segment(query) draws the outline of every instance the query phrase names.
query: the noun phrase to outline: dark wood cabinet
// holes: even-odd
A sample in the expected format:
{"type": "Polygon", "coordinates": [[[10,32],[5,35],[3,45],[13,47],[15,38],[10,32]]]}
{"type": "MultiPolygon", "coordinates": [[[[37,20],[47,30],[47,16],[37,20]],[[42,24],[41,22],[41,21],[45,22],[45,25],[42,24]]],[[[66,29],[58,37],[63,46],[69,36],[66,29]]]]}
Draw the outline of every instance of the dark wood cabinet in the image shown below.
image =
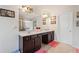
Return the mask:
{"type": "Polygon", "coordinates": [[[48,33],[43,33],[42,36],[42,43],[43,43],[47,44],[48,42],[48,33]]]}
{"type": "Polygon", "coordinates": [[[33,50],[34,46],[34,40],[30,39],[30,36],[26,36],[22,37],[20,35],[19,44],[20,52],[23,53],[27,53],[25,52],[29,53],[33,52],[34,48],[33,50]]]}
{"type": "Polygon", "coordinates": [[[42,42],[46,44],[47,44],[52,41],[54,40],[54,31],[50,32],[44,33],[42,35],[42,42]]]}
{"type": "Polygon", "coordinates": [[[35,51],[41,48],[42,39],[41,35],[37,35],[37,38],[35,38],[35,46],[34,44],[35,48],[34,46],[35,50],[35,51]]]}
{"type": "Polygon", "coordinates": [[[42,44],[41,39],[42,41],[41,36],[42,35],[38,34],[36,35],[32,35],[31,38],[32,39],[34,40],[34,51],[36,51],[40,49],[41,47],[41,42],[42,44]]]}
{"type": "Polygon", "coordinates": [[[20,52],[23,53],[31,53],[36,51],[40,49],[41,47],[42,42],[46,44],[47,44],[53,40],[54,40],[54,32],[48,32],[44,33],[38,34],[26,36],[19,36],[19,44],[20,52]]]}
{"type": "Polygon", "coordinates": [[[34,40],[29,38],[31,37],[30,36],[28,37],[23,37],[23,53],[26,52],[30,53],[33,52],[34,48],[34,40]]]}
{"type": "Polygon", "coordinates": [[[53,42],[54,38],[54,31],[52,31],[51,34],[51,39],[53,42]]]}
{"type": "Polygon", "coordinates": [[[30,53],[34,52],[39,49],[41,48],[41,36],[36,34],[36,35],[27,36],[21,37],[20,35],[20,41],[19,39],[20,43],[19,41],[20,52],[23,53],[30,53]]]}

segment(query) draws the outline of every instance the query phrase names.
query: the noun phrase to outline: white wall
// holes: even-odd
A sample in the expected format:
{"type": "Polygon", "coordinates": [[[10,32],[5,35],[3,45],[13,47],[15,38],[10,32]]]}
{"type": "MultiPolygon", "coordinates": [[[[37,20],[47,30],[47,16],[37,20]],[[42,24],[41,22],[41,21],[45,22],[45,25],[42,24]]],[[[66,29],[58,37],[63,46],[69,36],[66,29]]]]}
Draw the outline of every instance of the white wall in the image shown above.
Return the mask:
{"type": "Polygon", "coordinates": [[[73,30],[74,28],[73,39],[73,46],[77,48],[79,48],[79,27],[76,26],[76,21],[79,20],[79,18],[76,17],[76,12],[78,12],[79,10],[79,6],[74,6],[74,26],[73,30]]]}
{"type": "MultiPolygon", "coordinates": [[[[50,16],[56,16],[57,17],[56,21],[56,25],[55,36],[55,40],[59,40],[60,42],[59,37],[59,20],[58,22],[59,19],[58,18],[60,15],[61,14],[64,12],[69,12],[69,11],[73,12],[73,6],[69,6],[68,4],[68,6],[60,5],[44,5],[46,6],[42,5],[38,5],[40,6],[37,5],[32,7],[34,8],[34,11],[35,13],[39,15],[41,15],[44,11],[48,12],[50,16]]],[[[41,19],[38,19],[39,21],[38,25],[41,26],[42,26],[40,22],[41,22],[41,19]]],[[[54,28],[53,24],[52,26],[51,24],[50,27],[54,28]]],[[[44,28],[43,26],[42,28],[44,28]]]]}
{"type": "Polygon", "coordinates": [[[18,44],[19,40],[18,42],[19,38],[18,40],[18,6],[14,5],[16,6],[8,5],[0,5],[0,8],[11,10],[15,11],[15,18],[3,17],[0,16],[0,52],[13,52],[18,49],[19,49],[18,46],[19,48],[18,44]]]}

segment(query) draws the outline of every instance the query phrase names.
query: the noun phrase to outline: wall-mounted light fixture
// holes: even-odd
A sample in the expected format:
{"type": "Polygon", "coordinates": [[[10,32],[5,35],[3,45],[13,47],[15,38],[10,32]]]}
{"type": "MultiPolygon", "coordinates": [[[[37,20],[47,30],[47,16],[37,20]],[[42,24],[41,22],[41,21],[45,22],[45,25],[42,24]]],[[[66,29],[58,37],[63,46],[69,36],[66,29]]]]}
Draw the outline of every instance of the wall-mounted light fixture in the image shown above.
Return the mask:
{"type": "Polygon", "coordinates": [[[33,10],[32,6],[28,5],[23,5],[19,8],[24,12],[29,13],[33,12],[33,10]]]}
{"type": "Polygon", "coordinates": [[[42,18],[48,18],[48,14],[44,14],[43,13],[42,18]]]}

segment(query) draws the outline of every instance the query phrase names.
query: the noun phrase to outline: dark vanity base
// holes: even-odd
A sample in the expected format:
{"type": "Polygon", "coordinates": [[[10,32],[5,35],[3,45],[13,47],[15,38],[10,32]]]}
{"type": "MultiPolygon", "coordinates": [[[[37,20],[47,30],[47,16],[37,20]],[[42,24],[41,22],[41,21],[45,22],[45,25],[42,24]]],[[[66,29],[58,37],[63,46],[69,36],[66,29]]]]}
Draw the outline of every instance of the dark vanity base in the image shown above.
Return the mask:
{"type": "Polygon", "coordinates": [[[32,53],[36,51],[41,48],[41,41],[42,43],[41,35],[39,34],[37,35],[26,36],[22,37],[20,35],[19,45],[21,54],[22,53],[32,53]]]}
{"type": "Polygon", "coordinates": [[[52,41],[54,40],[54,31],[50,32],[44,33],[42,35],[42,43],[47,44],[52,41]]]}
{"type": "Polygon", "coordinates": [[[24,37],[19,36],[20,40],[19,38],[19,44],[20,52],[23,53],[32,53],[40,49],[41,47],[42,42],[43,43],[47,44],[53,40],[54,40],[54,31],[50,32],[49,32],[38,34],[28,36],[24,36],[24,37]]]}

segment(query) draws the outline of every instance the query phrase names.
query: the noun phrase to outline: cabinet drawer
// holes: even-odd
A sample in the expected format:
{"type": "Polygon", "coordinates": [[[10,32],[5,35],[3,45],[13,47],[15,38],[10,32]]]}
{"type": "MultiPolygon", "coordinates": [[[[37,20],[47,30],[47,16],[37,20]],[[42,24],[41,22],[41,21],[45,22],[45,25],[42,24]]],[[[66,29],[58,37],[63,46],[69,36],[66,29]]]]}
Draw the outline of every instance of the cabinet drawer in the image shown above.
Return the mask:
{"type": "Polygon", "coordinates": [[[36,38],[37,38],[37,35],[33,35],[32,34],[31,39],[36,38]]]}
{"type": "Polygon", "coordinates": [[[23,39],[24,41],[29,40],[30,40],[30,36],[27,36],[23,37],[23,39]]]}

